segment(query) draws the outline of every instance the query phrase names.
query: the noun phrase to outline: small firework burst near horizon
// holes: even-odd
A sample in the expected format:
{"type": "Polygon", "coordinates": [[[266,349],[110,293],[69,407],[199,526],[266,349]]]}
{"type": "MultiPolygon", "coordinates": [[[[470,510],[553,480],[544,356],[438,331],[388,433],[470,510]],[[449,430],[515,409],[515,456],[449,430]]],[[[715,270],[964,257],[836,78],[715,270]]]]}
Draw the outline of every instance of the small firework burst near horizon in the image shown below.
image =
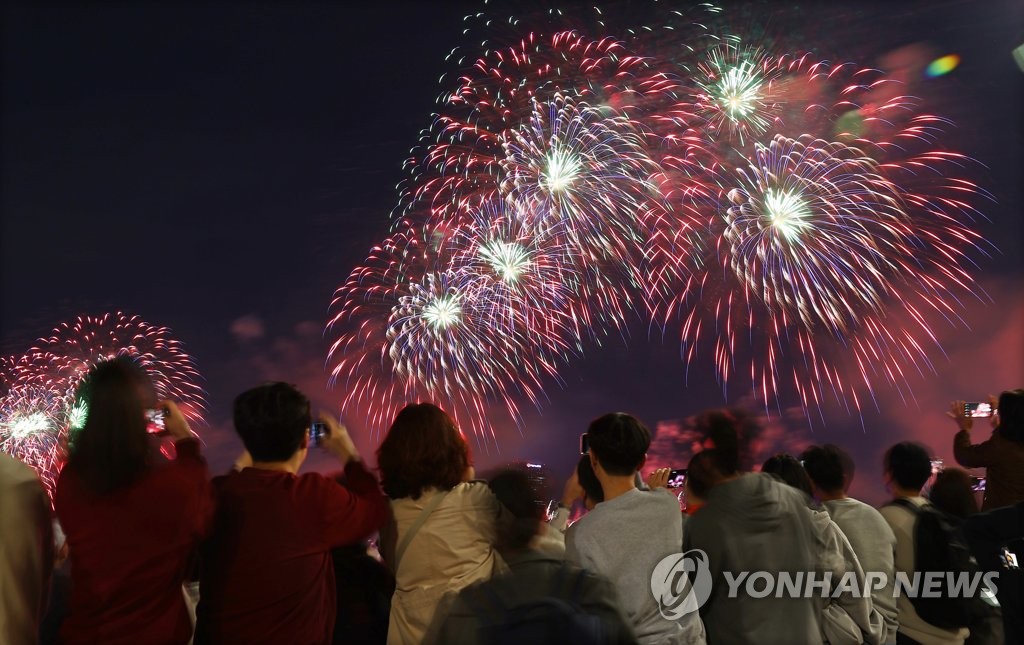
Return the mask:
{"type": "Polygon", "coordinates": [[[200,376],[192,357],[185,353],[181,342],[173,338],[168,328],[155,326],[137,317],[117,312],[94,316],[80,316],[76,320],[59,324],[48,336],[41,338],[24,354],[3,360],[3,388],[0,392],[0,449],[25,462],[35,469],[51,494],[66,457],[70,432],[83,426],[87,415],[87,405],[76,398],[76,392],[90,369],[100,362],[127,355],[151,377],[158,398],[177,401],[184,415],[193,423],[202,423],[206,405],[204,392],[199,384],[200,376]]]}

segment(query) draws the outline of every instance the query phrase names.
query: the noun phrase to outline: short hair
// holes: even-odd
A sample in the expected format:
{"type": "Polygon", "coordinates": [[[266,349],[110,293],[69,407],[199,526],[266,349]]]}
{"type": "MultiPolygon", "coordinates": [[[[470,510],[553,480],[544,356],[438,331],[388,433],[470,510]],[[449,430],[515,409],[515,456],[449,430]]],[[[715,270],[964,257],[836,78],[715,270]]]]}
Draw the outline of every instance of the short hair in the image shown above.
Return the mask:
{"type": "Polygon", "coordinates": [[[587,498],[595,504],[600,503],[604,501],[604,495],[603,488],[594,471],[588,455],[584,454],[581,457],[577,465],[577,479],[587,498]]]}
{"type": "Polygon", "coordinates": [[[825,444],[824,448],[837,454],[840,460],[844,479],[842,487],[844,491],[849,489],[854,479],[856,468],[855,462],[850,454],[846,450],[839,446],[834,444],[825,444]]]}
{"type": "Polygon", "coordinates": [[[822,491],[829,493],[841,492],[844,488],[845,479],[841,456],[832,445],[820,446],[811,445],[801,454],[800,460],[806,473],[815,486],[822,491]]]}
{"type": "Polygon", "coordinates": [[[883,468],[901,488],[920,491],[933,472],[928,450],[920,444],[913,442],[902,442],[894,445],[886,451],[883,461],[883,468]]]}
{"type": "Polygon", "coordinates": [[[299,451],[308,432],[312,421],[309,399],[293,385],[282,382],[271,382],[245,391],[235,398],[233,408],[233,418],[236,431],[254,461],[267,462],[278,462],[288,460],[299,451]]]}
{"type": "Polygon", "coordinates": [[[762,472],[774,475],[784,483],[803,492],[809,496],[813,494],[810,478],[804,468],[796,458],[787,454],[779,453],[766,460],[762,467],[762,472]]]}
{"type": "Polygon", "coordinates": [[[437,406],[429,403],[406,405],[396,416],[377,452],[378,464],[381,476],[383,490],[391,499],[411,498],[418,499],[427,488],[449,491],[461,482],[470,464],[469,447],[457,428],[452,418],[437,406]]]}
{"type": "Polygon", "coordinates": [[[692,455],[687,468],[686,484],[694,495],[701,499],[706,499],[718,476],[716,472],[714,456],[715,449],[705,449],[692,455]]]}
{"type": "Polygon", "coordinates": [[[971,477],[966,471],[956,468],[947,468],[938,473],[932,485],[928,496],[933,505],[945,512],[958,518],[964,519],[979,512],[974,494],[971,477]]]}
{"type": "Polygon", "coordinates": [[[497,543],[500,549],[519,550],[526,549],[535,535],[539,532],[542,519],[541,498],[540,493],[524,468],[509,468],[501,471],[489,480],[489,486],[497,499],[509,513],[509,517],[498,526],[497,543]]]}
{"type": "Polygon", "coordinates": [[[713,445],[714,451],[709,457],[713,459],[715,468],[723,476],[729,476],[738,472],[740,467],[740,438],[735,417],[726,411],[712,410],[703,414],[698,417],[696,426],[704,441],[710,440],[713,445]]]}
{"type": "Polygon", "coordinates": [[[998,429],[1001,435],[1005,438],[1018,443],[1024,443],[1024,388],[1010,391],[1006,391],[1001,394],[998,401],[999,424],[998,429]]]}
{"type": "Polygon", "coordinates": [[[623,413],[610,413],[593,420],[588,429],[589,449],[605,471],[612,475],[621,476],[633,475],[642,466],[651,441],[651,433],[636,417],[623,413]]]}

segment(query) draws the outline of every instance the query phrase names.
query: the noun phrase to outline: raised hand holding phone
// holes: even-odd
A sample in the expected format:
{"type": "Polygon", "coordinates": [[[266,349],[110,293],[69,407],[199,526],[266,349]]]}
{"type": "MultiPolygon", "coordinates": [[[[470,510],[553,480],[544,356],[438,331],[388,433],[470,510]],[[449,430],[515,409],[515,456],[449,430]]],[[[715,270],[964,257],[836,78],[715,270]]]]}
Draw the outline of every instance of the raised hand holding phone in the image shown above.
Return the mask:
{"type": "Polygon", "coordinates": [[[960,400],[956,400],[951,403],[947,416],[953,419],[961,430],[969,433],[973,424],[973,419],[967,415],[964,401],[960,400]]]}
{"type": "Polygon", "coordinates": [[[158,409],[164,410],[164,427],[168,435],[175,441],[194,437],[187,421],[176,404],[170,400],[163,400],[158,403],[158,409]]]}
{"type": "Polygon", "coordinates": [[[667,488],[671,469],[666,467],[657,469],[649,474],[647,481],[648,488],[652,490],[660,488],[667,488]]]}
{"type": "Polygon", "coordinates": [[[325,413],[321,413],[317,420],[325,425],[327,431],[320,440],[320,446],[343,462],[359,461],[361,458],[345,426],[325,413]]]}

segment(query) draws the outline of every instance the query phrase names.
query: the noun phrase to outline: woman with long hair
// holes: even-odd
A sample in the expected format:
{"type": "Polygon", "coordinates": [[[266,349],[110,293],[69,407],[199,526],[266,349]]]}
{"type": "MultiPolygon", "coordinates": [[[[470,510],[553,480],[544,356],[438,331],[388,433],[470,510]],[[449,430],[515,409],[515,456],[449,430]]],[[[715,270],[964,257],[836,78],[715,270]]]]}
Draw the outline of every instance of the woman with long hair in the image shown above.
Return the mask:
{"type": "Polygon", "coordinates": [[[182,587],[199,541],[208,529],[213,509],[207,469],[197,442],[179,408],[170,400],[158,402],[148,375],[128,356],[99,363],[89,372],[77,396],[86,409],[85,425],[72,433],[68,461],[58,480],[54,501],[55,511],[66,534],[71,567],[71,597],[69,613],[61,628],[62,643],[188,643],[193,633],[182,587]],[[148,431],[147,409],[163,410],[166,431],[175,442],[176,459],[161,464],[148,431]]]}
{"type": "Polygon", "coordinates": [[[377,452],[383,489],[390,499],[390,518],[381,532],[381,551],[385,561],[396,574],[396,590],[393,596],[388,634],[388,643],[421,643],[444,597],[453,598],[458,591],[475,582],[488,579],[504,565],[494,547],[497,523],[501,506],[485,482],[474,482],[468,445],[449,416],[434,404],[410,404],[399,412],[377,452]]]}

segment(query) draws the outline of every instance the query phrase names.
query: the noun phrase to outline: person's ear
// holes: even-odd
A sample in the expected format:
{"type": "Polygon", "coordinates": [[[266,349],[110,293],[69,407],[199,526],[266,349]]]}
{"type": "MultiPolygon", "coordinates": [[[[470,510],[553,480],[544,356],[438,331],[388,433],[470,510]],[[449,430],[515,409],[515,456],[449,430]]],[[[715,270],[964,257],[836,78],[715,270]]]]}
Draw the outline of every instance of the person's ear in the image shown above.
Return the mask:
{"type": "Polygon", "coordinates": [[[596,474],[600,466],[600,465],[594,454],[592,449],[588,454],[588,455],[592,469],[596,474]]]}
{"type": "Polygon", "coordinates": [[[308,449],[309,441],[309,434],[304,432],[302,440],[300,444],[300,450],[304,450],[308,449]]]}

